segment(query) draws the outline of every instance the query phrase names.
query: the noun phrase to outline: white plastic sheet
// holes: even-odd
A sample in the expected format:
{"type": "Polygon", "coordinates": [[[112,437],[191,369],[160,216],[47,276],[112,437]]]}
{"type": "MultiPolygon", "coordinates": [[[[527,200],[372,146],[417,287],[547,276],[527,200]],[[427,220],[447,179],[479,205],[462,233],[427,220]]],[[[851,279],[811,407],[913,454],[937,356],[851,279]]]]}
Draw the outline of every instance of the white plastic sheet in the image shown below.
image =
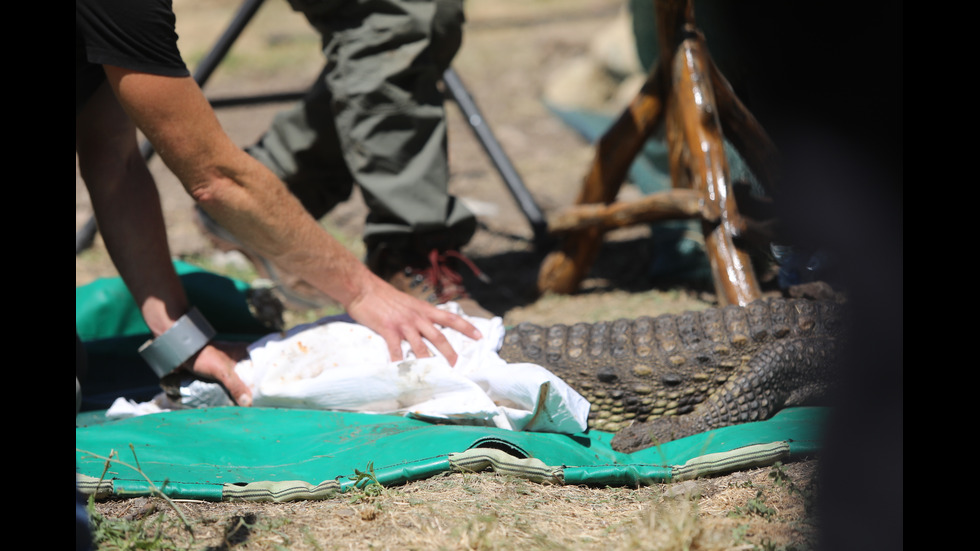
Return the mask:
{"type": "MultiPolygon", "coordinates": [[[[431,345],[432,357],[416,358],[407,343],[403,343],[404,361],[390,362],[384,340],[371,330],[344,317],[326,318],[312,324],[295,328],[286,335],[272,334],[250,346],[251,359],[239,364],[239,373],[253,390],[253,406],[293,407],[379,413],[396,413],[441,420],[489,424],[513,430],[572,433],[586,430],[589,403],[563,381],[541,366],[527,363],[509,364],[497,355],[505,336],[501,318],[484,319],[464,316],[485,335],[477,342],[451,329],[442,330],[459,356],[454,367],[431,345]]],[[[457,304],[451,303],[446,307],[460,314],[457,304]]]]}
{"type": "MultiPolygon", "coordinates": [[[[250,359],[240,362],[235,369],[253,391],[253,406],[315,409],[408,415],[437,421],[494,426],[507,429],[544,432],[575,433],[586,430],[590,404],[562,380],[540,365],[525,363],[509,364],[497,355],[503,341],[504,329],[500,318],[485,319],[465,316],[484,336],[476,341],[445,327],[443,332],[459,356],[454,367],[430,344],[433,357],[415,358],[407,343],[403,343],[404,361],[390,362],[386,344],[379,335],[344,316],[325,318],[311,324],[296,327],[285,334],[271,334],[249,346],[250,359]]],[[[184,388],[183,404],[197,406],[207,405],[221,399],[199,382],[184,388]]],[[[442,306],[463,316],[455,302],[442,306]]]]}

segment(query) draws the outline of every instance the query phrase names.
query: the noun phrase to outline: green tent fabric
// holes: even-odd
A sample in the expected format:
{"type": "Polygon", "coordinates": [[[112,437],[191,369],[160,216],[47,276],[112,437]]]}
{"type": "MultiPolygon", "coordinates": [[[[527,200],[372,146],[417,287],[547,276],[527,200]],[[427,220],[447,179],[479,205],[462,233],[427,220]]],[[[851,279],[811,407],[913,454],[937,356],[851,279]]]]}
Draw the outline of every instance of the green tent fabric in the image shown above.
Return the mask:
{"type": "Polygon", "coordinates": [[[438,425],[404,417],[305,410],[220,407],[177,411],[105,422],[96,411],[76,418],[76,474],[80,491],[101,496],[131,497],[152,494],[156,488],[172,497],[220,501],[236,500],[281,501],[323,498],[352,488],[356,471],[370,471],[382,485],[396,485],[446,472],[490,470],[525,477],[542,483],[635,486],[725,473],[811,455],[818,451],[825,410],[821,408],[797,408],[784,410],[770,420],[727,427],[626,455],[610,447],[612,434],[595,430],[576,435],[518,432],[486,427],[438,425]]]}

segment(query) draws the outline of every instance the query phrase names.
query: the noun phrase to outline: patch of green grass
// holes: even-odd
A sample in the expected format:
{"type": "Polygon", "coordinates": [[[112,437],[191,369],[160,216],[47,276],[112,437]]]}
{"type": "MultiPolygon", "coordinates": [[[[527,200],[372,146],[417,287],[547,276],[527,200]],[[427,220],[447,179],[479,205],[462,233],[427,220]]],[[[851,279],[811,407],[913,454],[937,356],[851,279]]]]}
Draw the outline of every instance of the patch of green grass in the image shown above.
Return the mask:
{"type": "Polygon", "coordinates": [[[365,472],[355,468],[354,475],[348,477],[354,481],[353,487],[369,497],[375,497],[384,493],[386,488],[379,482],[374,469],[373,462],[368,462],[365,472]]]}
{"type": "MultiPolygon", "coordinates": [[[[94,507],[94,495],[89,497],[87,508],[91,522],[93,543],[101,549],[176,549],[175,543],[163,534],[170,533],[183,529],[193,539],[193,530],[182,512],[172,500],[164,493],[163,489],[157,487],[142,470],[134,446],[129,444],[135,465],[120,461],[118,452],[111,450],[108,456],[90,455],[104,459],[105,463],[102,478],[108,472],[112,464],[133,470],[140,474],[150,486],[151,493],[165,500],[178,517],[167,521],[163,515],[157,515],[155,523],[149,524],[139,519],[131,520],[123,519],[109,520],[97,513],[94,507]]],[[[162,485],[166,486],[167,480],[162,485]]]]}
{"type": "Polygon", "coordinates": [[[767,476],[772,479],[775,485],[782,486],[794,487],[792,480],[786,472],[781,462],[775,462],[767,476]]]}
{"type": "Polygon", "coordinates": [[[102,550],[117,550],[122,551],[137,550],[160,551],[181,549],[178,543],[169,538],[166,534],[171,533],[178,529],[179,521],[162,515],[156,515],[149,519],[128,520],[124,519],[109,519],[98,513],[94,506],[94,500],[90,499],[87,509],[91,524],[92,538],[95,548],[102,550]]]}
{"type": "Polygon", "coordinates": [[[760,516],[767,519],[772,518],[777,512],[776,510],[765,503],[765,498],[762,490],[759,490],[754,498],[749,499],[744,506],[737,506],[728,516],[739,517],[747,515],[753,515],[760,516]]]}

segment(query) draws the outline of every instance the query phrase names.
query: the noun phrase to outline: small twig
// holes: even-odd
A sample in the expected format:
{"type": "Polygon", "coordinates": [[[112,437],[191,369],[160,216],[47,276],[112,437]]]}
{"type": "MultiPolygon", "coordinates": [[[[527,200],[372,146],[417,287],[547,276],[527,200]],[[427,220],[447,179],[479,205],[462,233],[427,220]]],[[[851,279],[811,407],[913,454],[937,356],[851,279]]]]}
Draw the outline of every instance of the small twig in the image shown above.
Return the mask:
{"type": "MultiPolygon", "coordinates": [[[[188,532],[193,536],[193,530],[189,522],[175,502],[159,488],[154,483],[140,468],[137,460],[137,465],[135,466],[128,464],[117,459],[113,460],[113,457],[118,458],[118,454],[115,450],[111,450],[108,456],[103,456],[84,450],[80,450],[76,448],[76,452],[82,452],[96,458],[105,459],[105,467],[99,481],[99,488],[110,466],[113,461],[119,465],[132,469],[141,475],[149,485],[152,493],[164,499],[174,511],[183,523],[188,532]]],[[[134,447],[130,443],[130,448],[136,458],[134,447]]],[[[163,484],[164,489],[170,480],[166,479],[163,484]]]]}
{"type": "Polygon", "coordinates": [[[135,449],[132,443],[131,444],[130,442],[129,447],[133,455],[137,470],[142,473],[138,458],[135,452],[135,449]]]}

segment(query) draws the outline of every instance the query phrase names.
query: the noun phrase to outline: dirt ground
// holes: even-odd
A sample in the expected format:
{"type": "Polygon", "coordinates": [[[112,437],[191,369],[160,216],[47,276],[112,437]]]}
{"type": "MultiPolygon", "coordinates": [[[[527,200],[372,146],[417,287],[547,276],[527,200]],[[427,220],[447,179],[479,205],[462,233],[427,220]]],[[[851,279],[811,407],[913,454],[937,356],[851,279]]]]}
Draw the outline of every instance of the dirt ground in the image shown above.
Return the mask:
{"type": "MultiPolygon", "coordinates": [[[[377,496],[365,494],[323,502],[274,505],[179,503],[196,531],[192,542],[179,527],[170,529],[178,548],[237,549],[517,549],[683,548],[700,549],[805,549],[813,546],[816,520],[811,507],[817,462],[813,460],[682,485],[641,488],[577,488],[545,487],[489,475],[461,475],[414,483],[377,496]]],[[[469,0],[464,44],[454,65],[539,207],[547,213],[573,202],[593,154],[591,146],[547,110],[540,99],[555,73],[589,53],[593,38],[614,22],[624,3],[616,0],[469,0]]],[[[510,324],[525,321],[545,323],[606,320],[706,308],[715,300],[702,284],[671,285],[649,278],[650,241],[646,228],[611,233],[596,266],[579,293],[571,296],[535,296],[534,283],[542,253],[533,247],[531,228],[455,106],[450,104],[451,191],[479,213],[481,227],[465,252],[492,278],[492,285],[472,288],[473,295],[510,324]]],[[[284,0],[269,0],[204,91],[212,98],[254,93],[297,91],[310,83],[322,67],[317,37],[301,17],[290,12],[284,0]]],[[[157,157],[150,162],[161,192],[173,255],[223,270],[241,270],[238,258],[216,252],[192,224],[192,202],[157,157]]],[[[201,58],[239,3],[235,0],[175,0],[182,53],[192,64],[201,58]]],[[[240,145],[247,146],[259,136],[281,104],[220,109],[221,124],[240,145]]],[[[364,253],[360,238],[366,209],[356,194],[322,222],[359,255],[364,253]]],[[[174,514],[159,500],[123,500],[97,504],[97,511],[109,518],[151,519],[174,514]]],[[[98,237],[92,247],[76,258],[76,286],[115,272],[98,237]]],[[[76,174],[76,232],[91,216],[87,195],[76,174]]],[[[290,312],[300,320],[310,312],[290,312]]]]}

